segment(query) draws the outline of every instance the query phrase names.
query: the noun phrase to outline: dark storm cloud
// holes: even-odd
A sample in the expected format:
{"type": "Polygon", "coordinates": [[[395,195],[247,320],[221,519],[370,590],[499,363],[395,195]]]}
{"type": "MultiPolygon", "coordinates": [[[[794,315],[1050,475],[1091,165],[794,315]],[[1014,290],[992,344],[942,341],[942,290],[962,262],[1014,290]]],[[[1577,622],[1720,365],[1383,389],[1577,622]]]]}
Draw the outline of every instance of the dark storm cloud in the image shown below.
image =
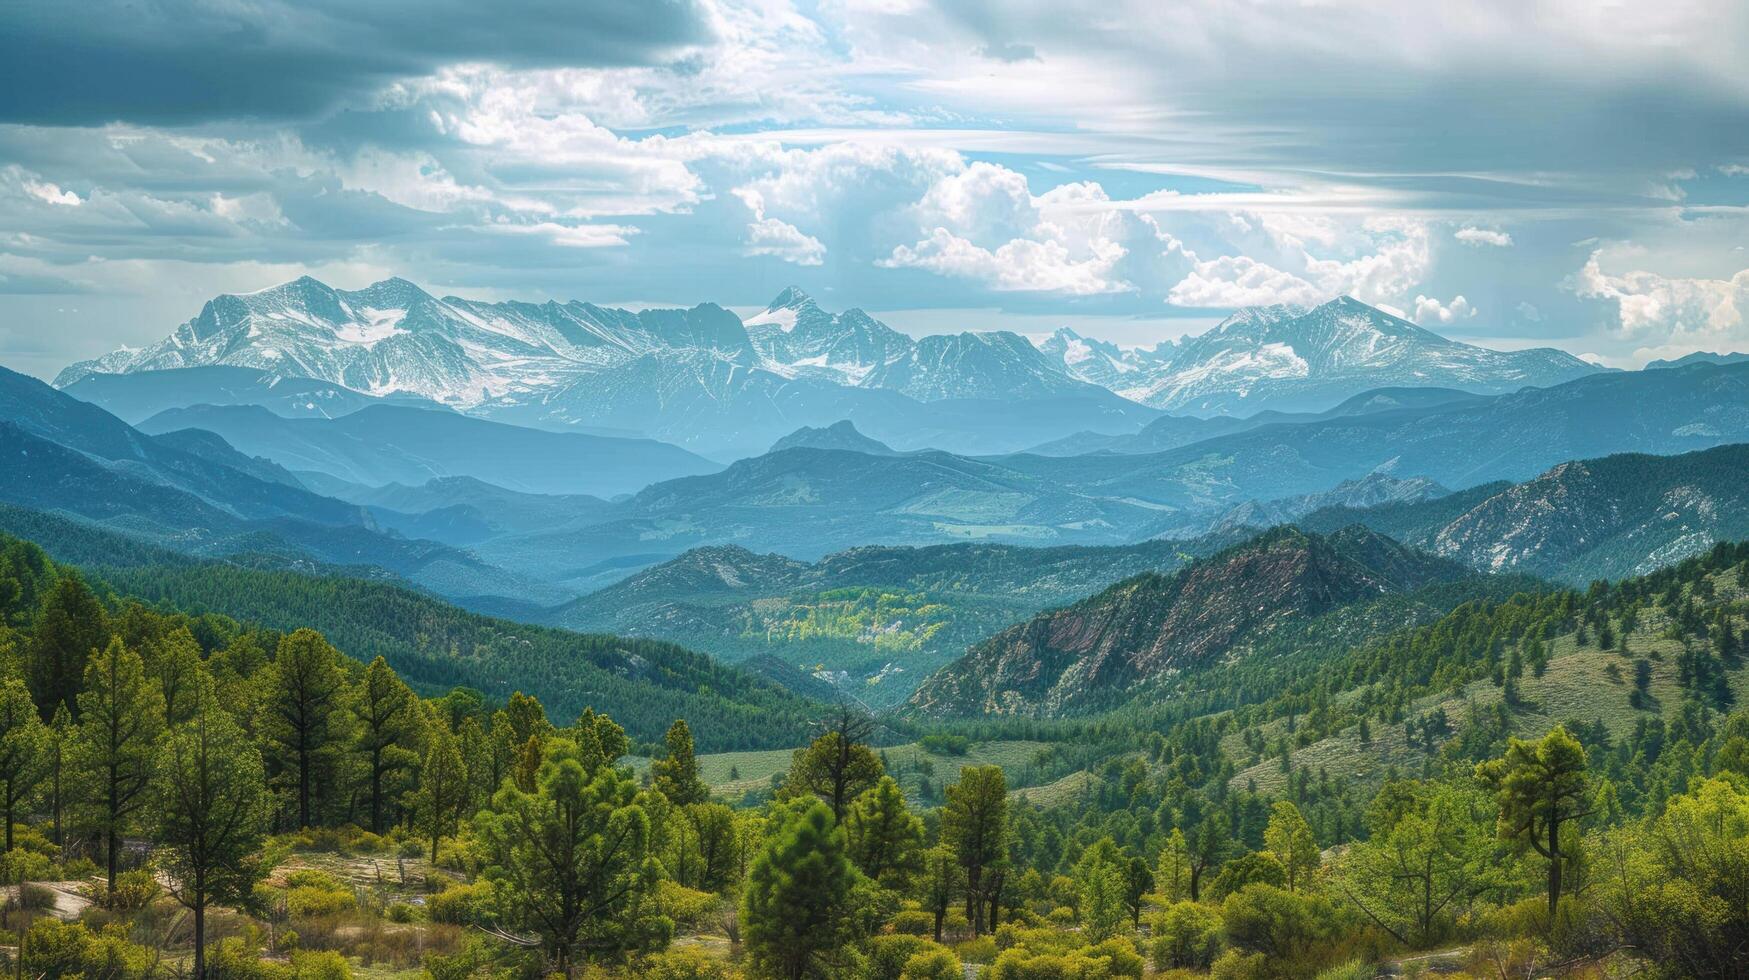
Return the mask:
{"type": "Polygon", "coordinates": [[[246,4],[215,0],[17,0],[0,4],[0,121],[72,126],[118,121],[154,124],[182,124],[229,118],[286,119],[313,116],[396,78],[423,74],[456,62],[490,62],[513,67],[620,66],[659,63],[681,47],[709,40],[709,26],[694,0],[272,0],[246,4]]]}

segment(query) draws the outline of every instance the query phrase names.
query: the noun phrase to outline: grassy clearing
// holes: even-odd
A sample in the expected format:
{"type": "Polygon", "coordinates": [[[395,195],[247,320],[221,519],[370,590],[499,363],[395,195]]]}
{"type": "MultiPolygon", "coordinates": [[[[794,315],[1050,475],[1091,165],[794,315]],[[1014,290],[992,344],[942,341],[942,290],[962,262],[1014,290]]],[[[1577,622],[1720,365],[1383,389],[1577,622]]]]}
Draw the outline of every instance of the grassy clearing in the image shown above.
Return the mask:
{"type": "MultiPolygon", "coordinates": [[[[890,771],[910,789],[923,777],[936,785],[955,780],[965,766],[995,765],[1001,767],[1013,784],[1026,774],[1038,752],[1047,746],[1043,742],[1019,740],[1001,740],[971,744],[964,756],[932,753],[913,743],[882,749],[890,771]]],[[[735,800],[749,791],[768,787],[773,774],[788,772],[794,750],[784,749],[710,754],[698,756],[701,776],[717,795],[735,800]]],[[[640,766],[647,767],[649,760],[639,760],[640,766]]]]}

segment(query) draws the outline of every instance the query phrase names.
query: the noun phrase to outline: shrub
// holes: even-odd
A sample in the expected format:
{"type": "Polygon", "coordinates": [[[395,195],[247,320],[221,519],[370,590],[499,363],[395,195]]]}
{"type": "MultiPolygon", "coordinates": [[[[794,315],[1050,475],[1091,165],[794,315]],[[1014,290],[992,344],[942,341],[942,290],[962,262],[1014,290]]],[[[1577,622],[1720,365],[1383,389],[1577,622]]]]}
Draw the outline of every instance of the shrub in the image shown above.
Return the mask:
{"type": "Polygon", "coordinates": [[[934,918],[931,913],[918,909],[904,909],[896,913],[889,923],[894,933],[916,936],[933,936],[934,918]]]}
{"type": "Polygon", "coordinates": [[[1214,909],[1198,903],[1186,901],[1172,904],[1156,917],[1153,925],[1154,937],[1151,951],[1156,969],[1162,971],[1173,968],[1205,970],[1211,967],[1221,949],[1223,925],[1219,913],[1214,909]]]}
{"type": "Polygon", "coordinates": [[[340,891],[312,886],[291,887],[286,893],[286,906],[289,916],[307,918],[333,915],[352,910],[357,904],[351,891],[340,891]]]}
{"type": "Polygon", "coordinates": [[[864,980],[900,980],[907,964],[914,956],[932,949],[943,949],[930,940],[913,935],[894,934],[875,936],[870,942],[863,975],[864,980]]]}
{"type": "Polygon", "coordinates": [[[352,975],[350,965],[340,953],[331,951],[298,951],[291,956],[291,976],[296,980],[351,980],[352,975]]]}
{"type": "Polygon", "coordinates": [[[653,954],[637,964],[633,975],[650,980],[737,980],[741,975],[728,964],[692,949],[682,949],[653,954]]]}
{"type": "Polygon", "coordinates": [[[50,910],[56,906],[56,896],[54,890],[42,885],[26,882],[18,887],[10,903],[13,907],[38,912],[50,910]]]}
{"type": "Polygon", "coordinates": [[[955,950],[961,960],[970,963],[987,964],[993,962],[997,956],[997,952],[994,940],[988,936],[984,936],[958,944],[955,950]]]}
{"type": "Polygon", "coordinates": [[[426,902],[427,915],[433,922],[460,925],[471,925],[483,922],[489,917],[494,893],[490,881],[479,881],[471,884],[461,883],[453,884],[440,893],[430,896],[426,902]]]}
{"type": "Polygon", "coordinates": [[[1373,980],[1377,972],[1372,965],[1363,960],[1356,959],[1332,968],[1328,969],[1317,975],[1316,980],[1373,980]]]}
{"type": "Polygon", "coordinates": [[[949,950],[938,947],[917,953],[906,962],[898,980],[961,980],[964,976],[964,966],[949,950]]]}
{"type": "Polygon", "coordinates": [[[161,895],[161,887],[149,868],[140,868],[121,873],[117,876],[114,892],[106,894],[105,906],[113,911],[130,912],[145,908],[161,895]]]}
{"type": "Polygon", "coordinates": [[[48,855],[21,847],[17,847],[0,855],[0,881],[11,883],[21,881],[36,881],[49,880],[55,877],[53,863],[48,855]]]}
{"type": "Polygon", "coordinates": [[[1055,925],[1064,926],[1074,925],[1076,918],[1075,910],[1068,906],[1060,905],[1053,908],[1046,917],[1047,921],[1055,925]]]}
{"type": "Polygon", "coordinates": [[[658,884],[656,893],[658,908],[679,926],[690,929],[696,929],[708,921],[715,921],[722,909],[722,901],[716,894],[696,890],[665,880],[658,884]]]}
{"type": "Polygon", "coordinates": [[[312,868],[299,868],[291,871],[286,875],[285,884],[286,888],[310,887],[328,890],[341,890],[345,887],[338,877],[326,871],[312,868]]]}
{"type": "Polygon", "coordinates": [[[388,905],[384,912],[384,916],[388,921],[399,924],[412,923],[416,918],[416,909],[410,903],[398,901],[388,905]]]}
{"type": "Polygon", "coordinates": [[[969,751],[970,741],[966,736],[947,734],[928,734],[919,739],[919,746],[927,753],[941,755],[964,756],[969,751]]]}
{"type": "Polygon", "coordinates": [[[64,923],[50,917],[33,924],[26,937],[23,964],[26,972],[40,976],[59,977],[81,975],[116,980],[142,980],[150,972],[152,957],[146,948],[128,941],[124,926],[112,926],[94,934],[81,923],[64,923]]]}

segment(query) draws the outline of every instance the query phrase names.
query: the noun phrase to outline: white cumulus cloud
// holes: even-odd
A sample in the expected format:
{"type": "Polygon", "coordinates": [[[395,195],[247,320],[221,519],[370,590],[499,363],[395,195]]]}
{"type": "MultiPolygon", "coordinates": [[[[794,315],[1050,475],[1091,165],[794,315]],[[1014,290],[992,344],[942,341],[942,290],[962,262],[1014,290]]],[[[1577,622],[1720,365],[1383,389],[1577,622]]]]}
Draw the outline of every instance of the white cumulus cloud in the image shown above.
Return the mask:
{"type": "Polygon", "coordinates": [[[1476,247],[1509,247],[1513,245],[1513,240],[1510,234],[1506,232],[1470,226],[1466,226],[1454,232],[1454,236],[1459,242],[1476,247]]]}

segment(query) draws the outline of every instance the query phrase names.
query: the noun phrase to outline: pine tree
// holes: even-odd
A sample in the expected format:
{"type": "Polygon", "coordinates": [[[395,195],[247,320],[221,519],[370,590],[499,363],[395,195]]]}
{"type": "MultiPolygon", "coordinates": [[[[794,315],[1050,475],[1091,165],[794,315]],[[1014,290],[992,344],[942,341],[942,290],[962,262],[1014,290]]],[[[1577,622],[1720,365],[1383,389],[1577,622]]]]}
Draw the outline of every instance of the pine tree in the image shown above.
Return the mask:
{"type": "Polygon", "coordinates": [[[793,804],[798,810],[785,816],[749,872],[743,898],[742,917],[748,950],[755,964],[770,975],[788,980],[840,976],[839,959],[860,934],[852,903],[859,876],[847,855],[844,831],[837,827],[826,804],[817,802],[793,804]]]}
{"type": "Polygon", "coordinates": [[[822,724],[828,729],[805,748],[796,750],[788,776],[779,795],[788,800],[802,794],[811,793],[829,805],[836,823],[842,823],[851,801],[878,782],[884,772],[879,758],[865,743],[873,727],[872,721],[847,706],[841,706],[836,714],[822,724]]]}
{"type": "Polygon", "coordinates": [[[484,877],[499,888],[509,927],[536,933],[557,969],[566,973],[584,954],[608,960],[664,945],[672,924],[656,910],[654,896],[661,869],[651,853],[651,821],[646,803],[628,771],[608,765],[586,767],[576,742],[553,739],[533,779],[533,792],[508,782],[476,821],[485,855],[484,877]]]}
{"type": "Polygon", "coordinates": [[[946,804],[941,814],[941,840],[952,849],[966,873],[966,895],[967,917],[973,927],[974,936],[981,934],[987,873],[1004,865],[1007,856],[1008,838],[1006,784],[1002,770],[994,765],[963,768],[959,781],[946,788],[946,804]]]}
{"type": "Polygon", "coordinates": [[[215,701],[210,682],[202,677],[200,686],[185,693],[184,702],[190,716],[186,723],[170,732],[158,754],[156,769],[157,864],[170,881],[170,893],[191,912],[194,934],[194,978],[205,977],[206,911],[210,904],[243,902],[268,869],[260,859],[269,814],[264,767],[258,750],[248,742],[237,722],[215,701]]]}
{"type": "Polygon", "coordinates": [[[178,726],[192,715],[196,685],[202,681],[199,675],[202,668],[201,647],[187,627],[179,627],[158,639],[141,646],[141,656],[149,679],[159,687],[164,701],[166,725],[178,726]]]}
{"type": "Polygon", "coordinates": [[[956,854],[946,846],[937,846],[924,852],[922,862],[921,893],[923,909],[933,915],[933,937],[936,942],[941,942],[945,915],[964,884],[964,871],[956,854]]]}
{"type": "Polygon", "coordinates": [[[674,722],[665,734],[666,756],[652,762],[651,771],[654,787],[678,807],[709,801],[709,790],[700,777],[691,732],[684,719],[674,722]]]}
{"type": "Polygon", "coordinates": [[[109,641],[107,617],[102,606],[80,578],[70,573],[62,576],[44,597],[26,655],[26,677],[29,688],[44,720],[52,719],[56,706],[65,706],[77,721],[80,709],[77,702],[88,659],[109,641]]]}
{"type": "Polygon", "coordinates": [[[162,691],[147,681],[140,657],[114,638],[106,648],[88,661],[79,700],[79,720],[68,755],[81,792],[76,795],[81,827],[103,836],[106,844],[107,891],[114,896],[121,838],[137,824],[142,809],[151,801],[150,790],[154,773],[156,741],[163,728],[162,691]]]}
{"type": "Polygon", "coordinates": [[[1299,891],[1309,886],[1313,874],[1320,865],[1320,849],[1310,826],[1293,802],[1279,801],[1273,805],[1269,822],[1264,836],[1266,848],[1273,854],[1287,874],[1287,886],[1290,891],[1299,891]]]}
{"type": "Polygon", "coordinates": [[[456,738],[441,719],[431,723],[427,750],[419,775],[419,786],[415,799],[415,810],[421,827],[428,836],[431,844],[431,862],[437,863],[440,838],[453,830],[456,821],[469,796],[468,773],[456,738]]]}
{"type": "Polygon", "coordinates": [[[1569,824],[1590,815],[1586,752],[1580,743],[1559,725],[1536,743],[1512,738],[1503,757],[1477,766],[1477,778],[1495,791],[1499,808],[1498,832],[1501,838],[1529,846],[1548,862],[1548,911],[1554,916],[1562,890],[1562,868],[1576,852],[1575,845],[1562,842],[1561,831],[1569,824]]]}
{"type": "Polygon", "coordinates": [[[33,800],[42,784],[51,774],[54,758],[54,735],[41,720],[27,688],[21,679],[13,677],[0,682],[0,806],[4,810],[5,830],[5,851],[12,851],[14,843],[14,828],[19,808],[33,800]]]}
{"type": "Polygon", "coordinates": [[[262,727],[273,749],[272,760],[282,772],[289,772],[297,807],[297,822],[300,827],[312,826],[312,799],[317,766],[341,744],[342,705],[347,683],[340,662],[341,656],[316,630],[300,629],[281,639],[272,667],[261,672],[267,716],[262,727]]]}
{"type": "Polygon", "coordinates": [[[908,808],[902,791],[893,777],[883,777],[877,785],[853,801],[846,823],[850,857],[864,875],[891,890],[905,891],[919,870],[924,842],[923,824],[908,808]]]}
{"type": "Polygon", "coordinates": [[[364,759],[370,811],[370,829],[377,834],[383,833],[385,811],[389,802],[399,796],[400,784],[419,759],[417,747],[420,733],[418,699],[379,655],[367,667],[352,704],[356,727],[355,749],[364,759]]]}

